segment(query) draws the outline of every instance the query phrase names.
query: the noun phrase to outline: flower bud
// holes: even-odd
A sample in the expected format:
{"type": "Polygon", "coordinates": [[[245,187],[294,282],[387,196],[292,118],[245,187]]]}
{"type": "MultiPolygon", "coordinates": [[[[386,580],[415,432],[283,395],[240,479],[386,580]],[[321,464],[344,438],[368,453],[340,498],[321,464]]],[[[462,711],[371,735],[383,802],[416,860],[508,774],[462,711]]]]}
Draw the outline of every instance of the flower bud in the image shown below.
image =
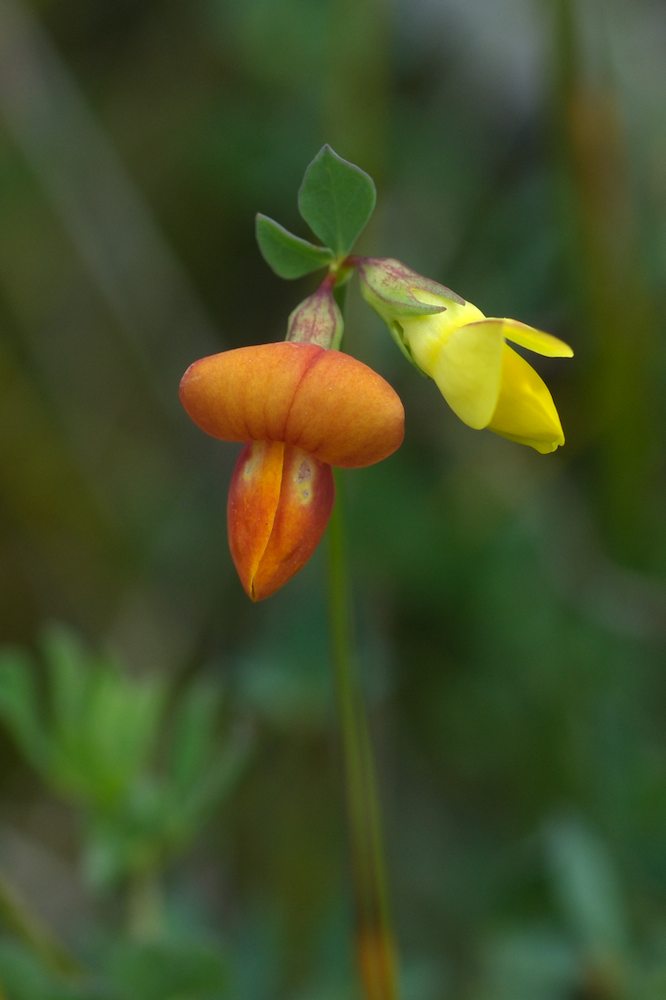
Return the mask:
{"type": "Polygon", "coordinates": [[[338,349],[345,328],[342,314],[336,302],[330,282],[325,281],[316,291],[297,306],[289,316],[286,341],[313,344],[323,348],[338,349]]]}

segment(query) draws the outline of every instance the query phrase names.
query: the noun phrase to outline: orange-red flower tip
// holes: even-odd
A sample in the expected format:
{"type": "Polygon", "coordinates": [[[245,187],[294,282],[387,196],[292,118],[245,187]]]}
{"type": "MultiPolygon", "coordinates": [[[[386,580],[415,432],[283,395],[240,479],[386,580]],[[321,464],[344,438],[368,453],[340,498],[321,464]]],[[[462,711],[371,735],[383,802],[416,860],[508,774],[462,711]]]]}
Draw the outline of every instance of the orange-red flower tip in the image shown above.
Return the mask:
{"type": "Polygon", "coordinates": [[[181,380],[180,397],[183,406],[195,423],[212,436],[229,441],[281,442],[298,448],[320,462],[345,467],[362,467],[385,459],[401,445],[404,434],[404,411],[399,397],[384,379],[361,362],[341,352],[303,343],[281,342],[240,348],[203,358],[190,366],[181,380]]]}
{"type": "Polygon", "coordinates": [[[331,468],[298,448],[283,443],[257,441],[247,446],[242,452],[235,467],[230,487],[227,512],[229,545],[234,563],[244,589],[252,601],[259,601],[273,594],[304,566],[318,545],[329,518],[334,500],[334,482],[331,468]]]}

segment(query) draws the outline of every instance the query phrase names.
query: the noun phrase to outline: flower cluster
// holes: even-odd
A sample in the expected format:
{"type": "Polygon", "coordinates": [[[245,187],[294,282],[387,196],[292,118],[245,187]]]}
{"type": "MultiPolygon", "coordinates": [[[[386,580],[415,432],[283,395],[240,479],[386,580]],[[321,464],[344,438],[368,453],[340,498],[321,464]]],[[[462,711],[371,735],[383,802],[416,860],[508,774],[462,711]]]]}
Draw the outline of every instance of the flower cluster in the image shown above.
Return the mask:
{"type": "Polygon", "coordinates": [[[263,255],[279,276],[293,278],[325,266],[328,273],[318,289],[291,312],[285,342],[235,349],[201,359],[190,366],[181,382],[180,397],[185,410],[198,426],[215,438],[244,444],[230,483],[227,516],[230,551],[243,587],[252,600],[264,599],[286,583],[310,559],[326,528],[334,501],[333,466],[355,468],[370,465],[390,456],[403,442],[404,411],[399,398],[386,381],[365,365],[339,350],[344,324],[336,293],[356,270],[364,298],[382,318],[407,359],[434,380],[451,409],[468,427],[488,430],[543,453],[554,452],[565,440],[553,398],[540,376],[512,345],[548,357],[572,357],[571,347],[555,337],[512,319],[488,317],[454,292],[391,258],[356,258],[348,252],[374,207],[374,185],[369,177],[325,146],[308,168],[298,197],[301,214],[327,246],[317,246],[295,236],[266,216],[257,217],[257,236],[263,255]]]}

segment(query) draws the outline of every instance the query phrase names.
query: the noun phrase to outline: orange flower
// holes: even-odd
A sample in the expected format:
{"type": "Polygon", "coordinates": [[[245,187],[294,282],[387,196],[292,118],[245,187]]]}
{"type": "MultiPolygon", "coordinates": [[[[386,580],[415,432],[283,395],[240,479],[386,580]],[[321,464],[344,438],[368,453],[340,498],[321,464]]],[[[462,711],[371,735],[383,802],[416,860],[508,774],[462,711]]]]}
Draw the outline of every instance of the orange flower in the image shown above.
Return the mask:
{"type": "Polygon", "coordinates": [[[192,364],[181,380],[180,399],[187,413],[201,429],[219,439],[246,443],[232,475],[227,514],[230,551],[241,581],[251,600],[262,600],[287,582],[311,557],[326,527],[335,497],[331,466],[362,467],[382,460],[397,449],[403,440],[404,411],[398,395],[377,373],[349,355],[310,344],[285,342],[236,349],[207,357],[192,364]]]}

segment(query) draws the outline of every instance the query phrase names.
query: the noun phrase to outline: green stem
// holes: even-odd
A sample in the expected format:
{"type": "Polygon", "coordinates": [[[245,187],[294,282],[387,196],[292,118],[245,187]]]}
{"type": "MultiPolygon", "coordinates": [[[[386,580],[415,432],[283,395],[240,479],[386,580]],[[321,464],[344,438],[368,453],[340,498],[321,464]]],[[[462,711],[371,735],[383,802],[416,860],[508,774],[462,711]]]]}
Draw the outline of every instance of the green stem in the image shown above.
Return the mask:
{"type": "Polygon", "coordinates": [[[330,616],[333,658],[344,763],[349,830],[356,913],[356,948],[360,974],[366,1000],[398,1000],[395,948],[390,919],[382,837],[380,809],[374,761],[357,664],[353,653],[352,630],[340,484],[338,478],[338,496],[329,527],[330,616]]]}

